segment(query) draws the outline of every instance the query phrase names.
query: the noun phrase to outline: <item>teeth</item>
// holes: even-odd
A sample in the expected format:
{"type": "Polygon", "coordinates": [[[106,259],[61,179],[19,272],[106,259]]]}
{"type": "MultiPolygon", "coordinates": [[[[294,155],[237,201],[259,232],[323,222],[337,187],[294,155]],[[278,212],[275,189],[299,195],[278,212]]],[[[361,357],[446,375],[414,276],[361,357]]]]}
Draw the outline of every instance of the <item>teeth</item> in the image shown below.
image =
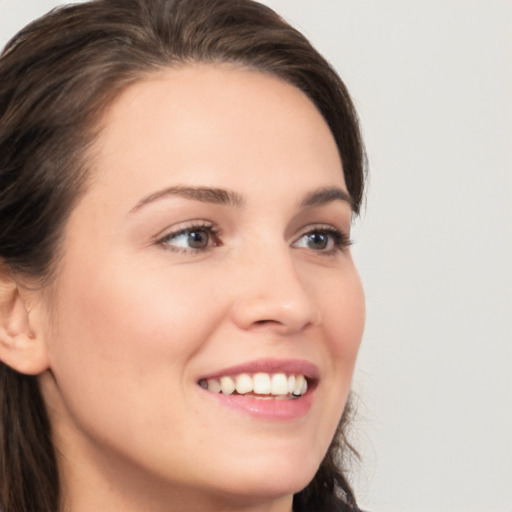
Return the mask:
{"type": "Polygon", "coordinates": [[[256,373],[253,377],[253,382],[254,394],[267,395],[271,393],[271,380],[269,374],[263,373],[256,373]]]}
{"type": "Polygon", "coordinates": [[[221,392],[222,389],[220,381],[215,379],[209,379],[207,382],[207,389],[213,393],[217,393],[221,392]]]}
{"type": "Polygon", "coordinates": [[[272,376],[271,383],[271,395],[284,395],[288,394],[288,380],[285,374],[281,373],[272,376]]]}
{"type": "Polygon", "coordinates": [[[288,378],[288,393],[293,393],[295,382],[295,375],[290,375],[288,378]]]}
{"type": "Polygon", "coordinates": [[[227,395],[231,395],[235,390],[235,382],[231,377],[227,376],[221,378],[220,383],[222,393],[227,395]]]}
{"type": "Polygon", "coordinates": [[[248,393],[253,391],[253,379],[247,374],[242,374],[236,377],[236,389],[237,393],[242,394],[248,393]]]}
{"type": "Polygon", "coordinates": [[[308,383],[304,375],[290,375],[288,376],[284,373],[271,374],[261,372],[251,375],[245,373],[234,376],[224,376],[216,379],[200,380],[199,385],[211,392],[230,395],[235,392],[240,395],[252,393],[263,399],[282,399],[303,396],[307,391],[308,383]]]}
{"type": "Polygon", "coordinates": [[[301,396],[307,389],[307,382],[303,375],[298,375],[295,380],[294,386],[292,394],[295,396],[301,396]]]}

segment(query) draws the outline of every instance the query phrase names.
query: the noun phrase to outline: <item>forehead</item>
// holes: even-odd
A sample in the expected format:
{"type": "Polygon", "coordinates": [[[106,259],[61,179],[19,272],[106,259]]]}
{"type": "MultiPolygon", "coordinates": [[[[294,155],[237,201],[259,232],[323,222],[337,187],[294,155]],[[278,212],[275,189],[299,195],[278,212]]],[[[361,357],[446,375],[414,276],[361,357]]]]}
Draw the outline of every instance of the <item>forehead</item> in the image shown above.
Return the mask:
{"type": "Polygon", "coordinates": [[[154,186],[161,186],[162,175],[192,184],[217,186],[217,180],[229,180],[236,187],[238,178],[245,180],[251,176],[255,183],[266,173],[273,173],[274,179],[281,174],[303,171],[303,176],[309,176],[313,183],[320,168],[338,185],[344,185],[343,174],[335,141],[325,121],[314,105],[302,91],[274,76],[225,64],[197,64],[162,70],[128,88],[111,106],[102,119],[102,128],[94,150],[97,155],[94,159],[101,181],[119,179],[120,175],[136,179],[137,174],[147,183],[155,181],[154,186]]]}

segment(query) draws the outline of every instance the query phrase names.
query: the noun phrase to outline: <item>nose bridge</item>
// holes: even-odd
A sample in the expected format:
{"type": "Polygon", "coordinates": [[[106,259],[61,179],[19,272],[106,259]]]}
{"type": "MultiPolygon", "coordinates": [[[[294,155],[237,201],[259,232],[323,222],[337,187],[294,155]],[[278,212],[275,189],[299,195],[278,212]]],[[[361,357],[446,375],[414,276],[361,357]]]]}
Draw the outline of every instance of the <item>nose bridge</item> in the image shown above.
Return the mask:
{"type": "Polygon", "coordinates": [[[317,323],[320,318],[312,297],[297,270],[291,248],[283,241],[264,243],[242,256],[240,283],[239,292],[233,308],[234,318],[240,327],[247,329],[253,326],[267,325],[276,329],[283,333],[291,333],[300,331],[308,325],[317,323]]]}

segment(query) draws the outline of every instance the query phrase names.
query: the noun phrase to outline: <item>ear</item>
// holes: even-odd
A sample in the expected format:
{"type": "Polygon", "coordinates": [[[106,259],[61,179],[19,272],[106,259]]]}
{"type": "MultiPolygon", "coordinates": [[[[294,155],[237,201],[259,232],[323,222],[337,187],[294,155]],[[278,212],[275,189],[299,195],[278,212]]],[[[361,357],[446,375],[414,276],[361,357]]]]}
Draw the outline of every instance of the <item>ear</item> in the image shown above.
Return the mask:
{"type": "Polygon", "coordinates": [[[0,262],[0,360],[18,372],[31,375],[37,375],[48,369],[49,363],[46,344],[42,338],[42,330],[33,325],[41,316],[31,309],[30,297],[34,292],[25,288],[15,278],[11,276],[0,262]]]}

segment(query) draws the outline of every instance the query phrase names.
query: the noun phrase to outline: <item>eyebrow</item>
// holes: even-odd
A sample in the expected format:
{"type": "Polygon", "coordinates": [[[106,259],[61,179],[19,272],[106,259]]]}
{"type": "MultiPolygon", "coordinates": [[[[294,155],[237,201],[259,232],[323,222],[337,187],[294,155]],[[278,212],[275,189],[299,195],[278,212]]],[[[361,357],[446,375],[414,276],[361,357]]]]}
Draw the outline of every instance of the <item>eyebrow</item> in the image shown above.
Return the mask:
{"type": "MultiPolygon", "coordinates": [[[[139,201],[129,213],[134,213],[144,206],[148,204],[170,196],[175,196],[207,203],[239,207],[240,208],[245,205],[245,200],[242,195],[234,191],[224,189],[207,187],[195,187],[176,185],[178,186],[172,186],[156,192],[139,201]]],[[[315,190],[307,194],[300,203],[301,208],[321,206],[339,200],[348,203],[353,210],[354,202],[348,193],[339,187],[324,187],[315,190]]]]}
{"type": "Polygon", "coordinates": [[[244,198],[236,192],[228,190],[216,188],[204,187],[176,186],[172,186],[156,192],[139,201],[135,207],[129,212],[132,213],[138,210],[148,204],[170,196],[176,196],[208,203],[241,207],[245,204],[244,198]]]}
{"type": "Polygon", "coordinates": [[[312,192],[307,194],[300,204],[301,207],[311,207],[320,206],[338,200],[348,203],[353,210],[354,208],[354,202],[348,192],[338,187],[332,186],[334,187],[328,187],[320,188],[312,192]]]}

